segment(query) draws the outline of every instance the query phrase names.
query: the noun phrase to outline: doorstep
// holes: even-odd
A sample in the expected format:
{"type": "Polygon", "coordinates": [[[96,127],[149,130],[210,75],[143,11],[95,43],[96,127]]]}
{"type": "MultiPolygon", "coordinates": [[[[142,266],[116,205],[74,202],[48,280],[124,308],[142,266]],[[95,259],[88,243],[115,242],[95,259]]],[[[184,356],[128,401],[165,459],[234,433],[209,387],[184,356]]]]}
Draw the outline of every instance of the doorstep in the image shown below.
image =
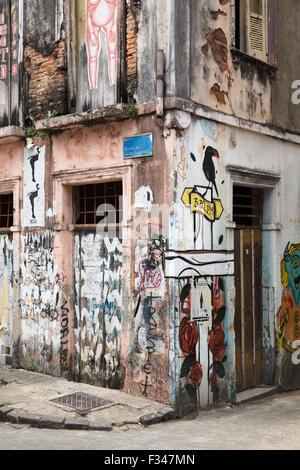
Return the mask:
{"type": "Polygon", "coordinates": [[[236,404],[239,404],[244,403],[248,401],[261,398],[271,394],[274,393],[279,390],[279,386],[259,386],[257,387],[245,390],[236,394],[236,404]]]}

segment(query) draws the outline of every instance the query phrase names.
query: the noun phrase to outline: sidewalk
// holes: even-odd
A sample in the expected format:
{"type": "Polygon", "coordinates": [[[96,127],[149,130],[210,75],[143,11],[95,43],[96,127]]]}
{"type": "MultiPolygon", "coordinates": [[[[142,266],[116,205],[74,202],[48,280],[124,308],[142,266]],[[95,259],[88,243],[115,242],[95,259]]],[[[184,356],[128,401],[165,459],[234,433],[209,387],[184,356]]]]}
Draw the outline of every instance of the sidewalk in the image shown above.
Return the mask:
{"type": "Polygon", "coordinates": [[[15,369],[8,365],[0,365],[0,421],[7,421],[20,423],[42,428],[59,429],[103,430],[110,431],[114,429],[123,430],[136,429],[163,421],[176,418],[174,410],[166,405],[144,398],[129,395],[119,391],[70,381],[60,377],[54,377],[21,369],[15,369]],[[60,399],[60,403],[54,400],[60,399]]]}

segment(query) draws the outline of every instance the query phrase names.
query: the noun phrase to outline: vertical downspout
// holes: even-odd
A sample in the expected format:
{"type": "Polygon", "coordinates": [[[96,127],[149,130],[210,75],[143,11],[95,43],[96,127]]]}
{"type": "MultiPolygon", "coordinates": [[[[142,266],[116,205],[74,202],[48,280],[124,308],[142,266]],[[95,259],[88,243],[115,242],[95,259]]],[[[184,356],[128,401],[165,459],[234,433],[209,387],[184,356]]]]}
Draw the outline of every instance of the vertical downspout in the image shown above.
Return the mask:
{"type": "Polygon", "coordinates": [[[164,111],[164,55],[163,50],[159,49],[160,50],[157,50],[156,73],[156,116],[159,117],[163,117],[164,111]]]}

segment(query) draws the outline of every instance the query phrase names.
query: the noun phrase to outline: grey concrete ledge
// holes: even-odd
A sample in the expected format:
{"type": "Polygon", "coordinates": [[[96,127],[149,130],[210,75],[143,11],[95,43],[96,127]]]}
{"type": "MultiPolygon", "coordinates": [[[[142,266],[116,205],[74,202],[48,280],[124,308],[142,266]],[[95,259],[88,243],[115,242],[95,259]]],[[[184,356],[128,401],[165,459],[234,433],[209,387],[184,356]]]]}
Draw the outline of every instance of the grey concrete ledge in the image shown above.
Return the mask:
{"type": "MultiPolygon", "coordinates": [[[[91,422],[87,419],[78,418],[63,418],[27,413],[21,410],[8,406],[4,406],[0,404],[0,421],[31,425],[33,427],[53,429],[87,430],[112,431],[114,423],[109,423],[91,422]]],[[[142,415],[138,420],[124,420],[124,422],[116,423],[119,426],[130,424],[141,424],[142,426],[146,426],[178,418],[175,412],[172,408],[164,408],[156,412],[144,415],[142,415]]]]}

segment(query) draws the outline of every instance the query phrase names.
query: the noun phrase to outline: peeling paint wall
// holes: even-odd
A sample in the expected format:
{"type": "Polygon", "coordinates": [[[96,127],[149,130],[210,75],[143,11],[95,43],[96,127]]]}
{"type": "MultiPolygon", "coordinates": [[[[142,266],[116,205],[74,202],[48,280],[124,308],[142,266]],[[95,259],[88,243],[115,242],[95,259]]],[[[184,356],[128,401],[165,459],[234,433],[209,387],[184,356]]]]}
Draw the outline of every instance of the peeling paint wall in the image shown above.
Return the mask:
{"type": "Polygon", "coordinates": [[[190,55],[192,59],[191,80],[191,99],[198,103],[238,117],[264,123],[272,121],[271,106],[271,80],[267,71],[263,71],[259,65],[256,66],[232,55],[230,49],[233,45],[234,27],[234,9],[230,1],[225,3],[218,0],[214,0],[200,4],[196,1],[191,3],[191,48],[190,55]]]}
{"type": "Polygon", "coordinates": [[[58,375],[60,371],[59,351],[60,347],[60,322],[59,318],[60,296],[60,288],[63,278],[58,272],[53,253],[54,231],[46,231],[39,233],[28,233],[22,237],[22,248],[20,272],[20,301],[21,325],[22,331],[20,339],[20,360],[23,365],[31,366],[32,362],[40,372],[58,375]]]}
{"type": "Polygon", "coordinates": [[[4,363],[12,356],[13,336],[13,312],[14,308],[13,299],[13,245],[11,239],[6,235],[0,235],[0,362],[4,363]]]}

